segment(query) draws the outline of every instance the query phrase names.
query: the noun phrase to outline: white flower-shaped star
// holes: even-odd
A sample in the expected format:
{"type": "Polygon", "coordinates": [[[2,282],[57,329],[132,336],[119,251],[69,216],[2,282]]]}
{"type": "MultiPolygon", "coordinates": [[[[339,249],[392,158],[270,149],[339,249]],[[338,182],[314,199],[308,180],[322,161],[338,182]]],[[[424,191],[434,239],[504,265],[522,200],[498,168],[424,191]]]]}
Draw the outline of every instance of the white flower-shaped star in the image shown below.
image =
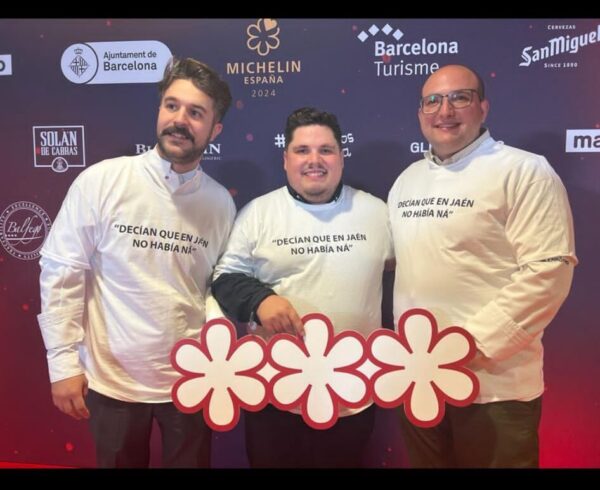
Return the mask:
{"type": "Polygon", "coordinates": [[[431,427],[437,425],[443,418],[445,411],[445,402],[457,406],[466,406],[473,402],[479,390],[479,382],[474,373],[463,366],[476,354],[476,347],[473,339],[464,329],[454,326],[446,328],[440,334],[435,318],[429,311],[422,309],[411,309],[404,313],[398,323],[398,334],[387,330],[378,330],[369,336],[368,343],[372,362],[382,368],[374,374],[371,380],[373,388],[373,399],[382,407],[391,408],[404,403],[404,409],[408,419],[415,425],[423,427],[431,427]]]}
{"type": "Polygon", "coordinates": [[[261,410],[267,403],[267,383],[257,372],[265,365],[265,343],[258,337],[250,335],[237,340],[234,326],[224,318],[217,318],[206,323],[200,334],[200,341],[185,339],[178,342],[171,351],[171,360],[173,367],[183,375],[172,387],[172,398],[178,409],[185,413],[193,413],[204,408],[204,419],[211,428],[220,431],[230,430],[238,423],[240,415],[240,407],[253,411],[261,410]]]}
{"type": "Polygon", "coordinates": [[[303,317],[304,326],[306,335],[304,341],[289,334],[279,334],[274,336],[268,346],[267,355],[270,364],[280,371],[270,380],[269,387],[271,401],[276,407],[285,410],[300,406],[304,422],[315,429],[328,429],[337,422],[339,405],[355,408],[365,403],[370,394],[367,376],[356,369],[367,359],[366,340],[355,331],[345,331],[335,336],[330,321],[326,316],[314,313],[303,317]]]}
{"type": "Polygon", "coordinates": [[[266,56],[270,51],[278,48],[280,43],[278,37],[280,29],[276,20],[267,18],[265,19],[259,19],[255,24],[251,24],[247,29],[248,38],[247,43],[247,47],[252,50],[254,50],[261,56],[266,56]]]}

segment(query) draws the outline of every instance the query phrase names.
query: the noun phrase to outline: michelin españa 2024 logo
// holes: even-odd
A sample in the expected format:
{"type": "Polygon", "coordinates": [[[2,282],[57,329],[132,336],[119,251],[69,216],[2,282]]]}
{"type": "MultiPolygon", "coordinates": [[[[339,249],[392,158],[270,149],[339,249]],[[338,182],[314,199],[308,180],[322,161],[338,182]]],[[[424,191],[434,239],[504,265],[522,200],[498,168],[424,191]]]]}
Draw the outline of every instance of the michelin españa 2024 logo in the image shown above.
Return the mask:
{"type": "Polygon", "coordinates": [[[161,80],[166,65],[172,56],[168,47],[161,42],[153,40],[146,40],[142,41],[96,42],[77,43],[66,48],[61,57],[61,68],[64,76],[73,83],[80,84],[156,83],[161,80]]]}
{"type": "Polygon", "coordinates": [[[235,77],[240,76],[244,85],[252,86],[250,93],[251,98],[261,99],[275,97],[280,90],[278,86],[283,85],[288,77],[300,73],[302,69],[302,59],[284,59],[280,57],[274,58],[273,52],[279,48],[281,43],[280,39],[281,29],[278,21],[274,19],[259,19],[255,22],[250,24],[246,28],[246,47],[253,54],[243,61],[226,61],[226,75],[235,77]]]}

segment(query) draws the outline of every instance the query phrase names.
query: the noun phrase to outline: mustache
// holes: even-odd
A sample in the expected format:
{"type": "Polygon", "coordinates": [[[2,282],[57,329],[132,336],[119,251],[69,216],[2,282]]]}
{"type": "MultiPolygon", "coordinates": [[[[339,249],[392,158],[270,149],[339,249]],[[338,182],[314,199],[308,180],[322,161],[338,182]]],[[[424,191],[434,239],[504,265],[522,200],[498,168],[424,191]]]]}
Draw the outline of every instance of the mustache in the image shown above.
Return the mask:
{"type": "Polygon", "coordinates": [[[161,136],[176,134],[179,134],[189,139],[190,139],[193,143],[194,139],[191,133],[184,127],[171,127],[165,129],[161,132],[161,136]]]}
{"type": "Polygon", "coordinates": [[[309,163],[302,168],[302,173],[309,171],[315,170],[319,170],[327,172],[327,167],[319,163],[309,163]]]}

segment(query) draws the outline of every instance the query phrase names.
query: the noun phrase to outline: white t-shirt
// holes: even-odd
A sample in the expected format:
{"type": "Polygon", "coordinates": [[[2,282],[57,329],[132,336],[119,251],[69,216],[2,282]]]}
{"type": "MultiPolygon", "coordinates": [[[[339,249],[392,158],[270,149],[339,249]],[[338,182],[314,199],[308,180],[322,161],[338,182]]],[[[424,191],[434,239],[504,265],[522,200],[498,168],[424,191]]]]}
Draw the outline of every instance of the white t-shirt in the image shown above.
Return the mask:
{"type": "Polygon", "coordinates": [[[388,203],[397,263],[394,290],[394,315],[396,323],[405,310],[416,307],[426,308],[436,316],[440,328],[456,325],[466,328],[474,337],[478,347],[488,358],[470,366],[480,379],[480,394],[476,402],[507,400],[531,400],[543,392],[542,362],[543,352],[541,340],[544,328],[554,316],[569,290],[573,267],[576,263],[571,212],[564,186],[544,157],[498,143],[486,134],[473,150],[449,165],[438,165],[428,158],[413,163],[398,178],[389,193],[388,203]],[[559,261],[543,262],[558,257],[566,258],[565,263],[559,261]]]}
{"type": "Polygon", "coordinates": [[[170,182],[176,175],[169,171],[170,165],[154,149],[142,155],[117,158],[98,163],[81,173],[71,186],[42,250],[42,266],[48,268],[41,281],[43,311],[38,318],[48,353],[51,382],[76,375],[84,369],[92,389],[112,398],[140,402],[166,402],[171,400],[171,388],[178,376],[171,365],[169,357],[172,346],[181,338],[196,338],[205,320],[205,297],[213,268],[224,248],[235,216],[235,205],[227,190],[198,168],[195,176],[182,184],[170,182]],[[67,287],[84,270],[85,288],[67,287]],[[74,358],[78,342],[81,367],[74,358]]]}
{"type": "Polygon", "coordinates": [[[300,316],[314,312],[323,313],[331,319],[336,333],[348,329],[356,330],[367,336],[373,329],[381,327],[382,275],[385,261],[393,255],[385,203],[368,193],[344,186],[339,200],[324,204],[307,204],[294,199],[285,186],[252,201],[240,212],[233,229],[227,248],[215,270],[215,280],[221,273],[242,273],[256,278],[290,301],[300,316]]]}
{"type": "MultiPolygon", "coordinates": [[[[330,318],[336,333],[346,330],[356,330],[365,336],[381,326],[382,277],[385,261],[393,256],[392,246],[386,207],[383,201],[365,192],[344,185],[339,200],[324,204],[307,204],[294,199],[285,186],[253,200],[238,214],[227,248],[215,270],[215,280],[221,273],[241,273],[256,278],[290,301],[300,316],[315,312],[324,314],[330,318]]],[[[343,416],[359,411],[363,408],[356,410],[342,409],[339,414],[343,416]]]]}

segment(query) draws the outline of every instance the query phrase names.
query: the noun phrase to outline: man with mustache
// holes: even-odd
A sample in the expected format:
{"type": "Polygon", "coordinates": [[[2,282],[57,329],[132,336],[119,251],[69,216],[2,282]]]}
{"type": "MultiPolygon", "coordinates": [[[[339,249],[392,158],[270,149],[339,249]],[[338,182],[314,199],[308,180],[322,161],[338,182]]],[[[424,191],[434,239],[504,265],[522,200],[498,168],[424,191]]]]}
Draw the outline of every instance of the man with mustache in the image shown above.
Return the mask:
{"type": "Polygon", "coordinates": [[[196,338],[205,320],[205,298],[212,271],[225,246],[235,215],[235,205],[227,190],[202,171],[200,164],[205,147],[222,131],[222,121],[232,101],[228,86],[207,64],[188,58],[169,62],[159,86],[160,97],[156,147],[141,155],[104,160],[83,171],[73,182],[42,250],[40,287],[42,311],[38,318],[47,352],[53,402],[63,412],[78,420],[89,418],[99,467],[148,467],[152,421],[157,420],[162,435],[162,462],[165,467],[209,467],[211,431],[204,422],[202,413],[181,414],[171,401],[171,388],[179,375],[171,366],[170,350],[181,338],[196,338]]]}
{"type": "Polygon", "coordinates": [[[558,176],[544,157],[497,142],[483,125],[490,108],[481,77],[464,65],[447,65],[434,72],[423,85],[418,112],[422,132],[432,148],[400,174],[389,193],[388,203],[397,261],[394,289],[394,316],[396,322],[406,310],[419,306],[434,311],[440,326],[462,325],[473,337],[479,353],[469,366],[479,378],[480,391],[474,403],[465,407],[448,406],[441,424],[429,429],[413,426],[401,410],[402,426],[411,464],[417,467],[535,467],[539,465],[538,432],[544,387],[542,334],[569,293],[576,261],[573,223],[566,190],[558,176]]]}
{"type": "MultiPolygon", "coordinates": [[[[224,312],[235,320],[253,323],[255,333],[267,338],[281,331],[303,336],[302,316],[314,312],[323,313],[331,319],[335,333],[352,328],[366,336],[381,325],[382,277],[385,262],[392,257],[391,238],[384,201],[342,183],[344,162],[339,124],[335,115],[312,108],[300,108],[288,117],[285,132],[284,168],[287,176],[287,185],[253,200],[238,215],[226,250],[215,270],[212,292],[224,312]]],[[[338,422],[329,430],[316,430],[305,424],[299,414],[278,410],[270,405],[256,413],[247,412],[245,417],[247,453],[251,467],[359,467],[374,424],[374,407],[369,404],[356,409],[342,408],[338,422]]]]}

